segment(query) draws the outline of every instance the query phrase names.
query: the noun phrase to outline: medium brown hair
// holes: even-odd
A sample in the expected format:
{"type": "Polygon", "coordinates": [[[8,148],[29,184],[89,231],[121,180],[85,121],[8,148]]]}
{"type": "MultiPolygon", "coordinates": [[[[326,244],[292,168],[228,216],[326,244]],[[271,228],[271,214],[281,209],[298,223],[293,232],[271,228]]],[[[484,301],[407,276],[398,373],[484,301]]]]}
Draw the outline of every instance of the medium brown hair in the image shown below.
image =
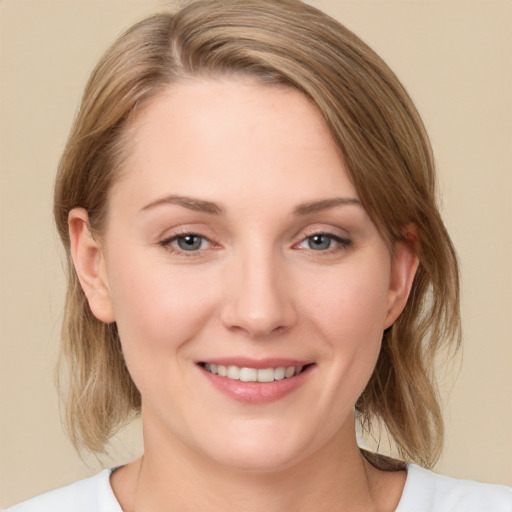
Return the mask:
{"type": "Polygon", "coordinates": [[[321,112],[343,157],[344,162],[364,207],[390,246],[403,239],[406,226],[415,225],[419,266],[407,305],[395,324],[384,332],[381,351],[374,373],[356,406],[363,424],[369,429],[375,421],[389,432],[402,458],[430,467],[437,459],[442,448],[443,426],[434,373],[434,358],[442,346],[459,343],[460,335],[458,268],[455,252],[437,208],[434,161],[425,128],[408,94],[383,60],[348,29],[318,10],[297,0],[208,0],[187,2],[180,9],[151,17],[133,26],[112,45],[93,71],[61,161],[56,182],[54,215],[68,258],[68,289],[63,331],[63,354],[69,366],[67,425],[73,444],[101,452],[110,436],[140,411],[141,399],[125,365],[115,324],[103,324],[92,315],[70,258],[67,218],[72,207],[86,208],[93,233],[101,234],[108,205],[108,194],[119,173],[120,164],[127,152],[131,118],[165,87],[191,77],[248,76],[260,82],[294,88],[304,94],[321,112]]]}

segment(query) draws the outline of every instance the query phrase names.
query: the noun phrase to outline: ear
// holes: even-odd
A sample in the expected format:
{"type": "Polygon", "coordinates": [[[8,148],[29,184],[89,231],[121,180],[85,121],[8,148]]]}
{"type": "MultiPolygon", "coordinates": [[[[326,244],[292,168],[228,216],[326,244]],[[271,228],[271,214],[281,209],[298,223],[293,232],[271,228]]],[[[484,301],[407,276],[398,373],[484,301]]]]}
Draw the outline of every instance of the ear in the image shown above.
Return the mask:
{"type": "Polygon", "coordinates": [[[413,226],[408,226],[405,235],[404,240],[397,242],[394,246],[391,265],[390,283],[388,293],[388,307],[384,325],[384,329],[390,327],[397,319],[405,307],[410,293],[419,262],[417,254],[418,237],[416,230],[413,226]]]}
{"type": "Polygon", "coordinates": [[[68,213],[68,226],[70,238],[70,249],[75,268],[82,288],[87,298],[91,311],[98,320],[107,323],[115,322],[115,318],[110,296],[106,268],[103,253],[99,243],[93,236],[90,230],[87,210],[81,208],[74,208],[68,213]]]}

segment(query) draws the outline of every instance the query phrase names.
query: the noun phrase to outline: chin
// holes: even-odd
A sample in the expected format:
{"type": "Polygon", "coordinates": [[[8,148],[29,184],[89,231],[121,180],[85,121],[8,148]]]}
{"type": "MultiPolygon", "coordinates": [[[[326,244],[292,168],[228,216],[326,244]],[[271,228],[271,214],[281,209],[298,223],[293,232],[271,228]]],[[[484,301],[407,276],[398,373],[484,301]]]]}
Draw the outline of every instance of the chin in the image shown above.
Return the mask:
{"type": "Polygon", "coordinates": [[[242,472],[253,473],[263,473],[276,472],[290,468],[301,460],[303,454],[300,455],[295,452],[291,452],[283,450],[277,452],[267,448],[256,447],[253,449],[233,447],[228,453],[218,454],[211,454],[212,459],[220,465],[228,469],[242,472]]]}
{"type": "Polygon", "coordinates": [[[208,449],[203,452],[211,460],[226,468],[243,472],[253,472],[257,473],[272,472],[288,469],[306,458],[315,444],[313,437],[305,432],[293,432],[290,428],[286,429],[269,426],[269,428],[259,429],[239,429],[236,433],[232,432],[226,437],[209,444],[208,449]]]}

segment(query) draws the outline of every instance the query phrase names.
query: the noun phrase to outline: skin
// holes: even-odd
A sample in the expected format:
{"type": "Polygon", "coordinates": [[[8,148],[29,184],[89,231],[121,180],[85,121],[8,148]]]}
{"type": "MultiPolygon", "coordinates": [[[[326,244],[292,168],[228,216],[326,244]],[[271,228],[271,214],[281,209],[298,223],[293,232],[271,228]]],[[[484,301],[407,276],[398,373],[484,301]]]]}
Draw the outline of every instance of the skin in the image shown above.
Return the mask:
{"type": "Polygon", "coordinates": [[[413,246],[405,243],[390,249],[361,205],[325,123],[312,105],[297,91],[234,79],[187,81],[162,92],[139,114],[132,127],[133,140],[120,178],[111,190],[106,230],[100,238],[89,234],[87,213],[81,209],[71,210],[69,221],[74,263],[93,312],[101,321],[117,323],[128,369],[142,396],[145,456],[114,473],[110,483],[125,511],[221,510],[268,511],[395,510],[404,486],[405,472],[385,473],[370,466],[360,454],[355,437],[354,406],[370,377],[377,359],[383,330],[392,324],[405,306],[417,264],[413,246]],[[222,357],[265,358],[290,358],[313,363],[303,384],[281,399],[262,404],[248,404],[233,399],[213,387],[197,362],[222,357]],[[193,251],[183,251],[185,235],[198,235],[193,251]],[[343,197],[342,205],[317,202],[343,197]],[[195,199],[185,203],[175,196],[195,199]]]}

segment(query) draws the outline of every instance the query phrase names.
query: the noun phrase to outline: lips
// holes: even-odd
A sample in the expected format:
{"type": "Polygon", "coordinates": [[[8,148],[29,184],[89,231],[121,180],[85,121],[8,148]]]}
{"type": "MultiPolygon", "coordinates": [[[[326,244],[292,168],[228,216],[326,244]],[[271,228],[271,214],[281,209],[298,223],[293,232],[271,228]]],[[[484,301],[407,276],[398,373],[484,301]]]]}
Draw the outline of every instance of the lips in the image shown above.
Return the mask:
{"type": "Polygon", "coordinates": [[[197,363],[203,374],[214,387],[232,399],[246,403],[261,404],[272,402],[280,399],[301,387],[311,373],[316,364],[306,361],[277,359],[255,360],[235,358],[224,359],[197,363]]]}

